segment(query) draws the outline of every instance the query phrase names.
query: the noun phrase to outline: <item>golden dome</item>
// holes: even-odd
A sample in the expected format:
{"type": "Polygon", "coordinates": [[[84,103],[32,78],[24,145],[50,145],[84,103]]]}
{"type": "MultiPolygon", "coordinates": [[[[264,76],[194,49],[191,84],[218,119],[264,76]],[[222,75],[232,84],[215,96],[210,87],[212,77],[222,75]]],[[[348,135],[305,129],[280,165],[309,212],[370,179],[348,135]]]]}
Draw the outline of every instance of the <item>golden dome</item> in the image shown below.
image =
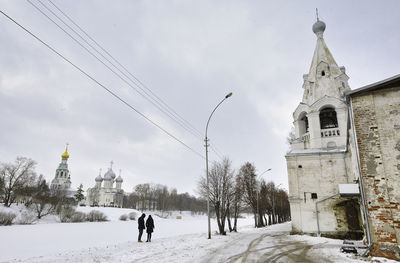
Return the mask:
{"type": "Polygon", "coordinates": [[[61,156],[63,159],[68,159],[69,158],[68,149],[68,145],[67,143],[65,151],[61,156]]]}

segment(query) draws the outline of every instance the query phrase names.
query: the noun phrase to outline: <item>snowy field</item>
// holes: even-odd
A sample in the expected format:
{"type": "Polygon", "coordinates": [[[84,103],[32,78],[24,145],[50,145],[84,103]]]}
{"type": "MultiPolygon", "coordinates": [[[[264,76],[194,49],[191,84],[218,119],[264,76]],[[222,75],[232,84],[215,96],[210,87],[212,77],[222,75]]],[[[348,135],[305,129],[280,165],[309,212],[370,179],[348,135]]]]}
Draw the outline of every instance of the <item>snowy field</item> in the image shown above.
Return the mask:
{"type": "MultiPolygon", "coordinates": [[[[168,218],[161,218],[152,213],[155,223],[155,230],[151,243],[137,243],[137,221],[123,221],[117,220],[121,215],[131,213],[133,209],[103,208],[95,208],[106,214],[110,221],[106,222],[68,223],[57,223],[54,216],[32,225],[0,226],[0,262],[142,262],[247,262],[272,262],[272,260],[259,260],[263,258],[277,259],[273,262],[363,262],[371,260],[357,258],[339,252],[341,241],[337,240],[296,235],[292,236],[288,235],[290,228],[290,223],[282,224],[260,229],[253,228],[253,217],[239,219],[239,232],[221,236],[215,234],[216,224],[212,221],[213,236],[211,240],[207,240],[207,217],[203,215],[193,216],[185,211],[181,214],[177,211],[168,218]],[[317,259],[312,261],[286,261],[297,254],[317,259]],[[330,261],[318,261],[321,256],[330,261]],[[177,219],[176,215],[182,215],[182,219],[177,219]],[[285,249],[292,247],[287,254],[285,249]],[[296,248],[300,244],[302,248],[296,248]]],[[[89,207],[79,207],[79,211],[88,212],[94,209],[89,207]]],[[[383,259],[373,259],[373,262],[396,262],[383,259]]]]}

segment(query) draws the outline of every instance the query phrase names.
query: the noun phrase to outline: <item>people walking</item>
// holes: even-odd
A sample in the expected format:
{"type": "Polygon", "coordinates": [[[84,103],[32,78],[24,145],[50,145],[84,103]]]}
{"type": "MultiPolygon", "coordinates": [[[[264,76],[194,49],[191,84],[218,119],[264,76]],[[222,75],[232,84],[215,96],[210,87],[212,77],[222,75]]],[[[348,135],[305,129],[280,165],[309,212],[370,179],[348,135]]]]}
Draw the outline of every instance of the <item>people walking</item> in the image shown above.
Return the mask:
{"type": "Polygon", "coordinates": [[[147,241],[145,242],[151,242],[152,233],[154,228],[155,228],[154,225],[154,221],[150,214],[147,219],[146,222],[146,227],[147,237],[147,241]]]}
{"type": "Polygon", "coordinates": [[[138,222],[138,227],[139,231],[138,242],[142,242],[141,238],[143,233],[143,231],[145,228],[145,224],[144,219],[146,215],[144,213],[139,217],[138,222]]]}

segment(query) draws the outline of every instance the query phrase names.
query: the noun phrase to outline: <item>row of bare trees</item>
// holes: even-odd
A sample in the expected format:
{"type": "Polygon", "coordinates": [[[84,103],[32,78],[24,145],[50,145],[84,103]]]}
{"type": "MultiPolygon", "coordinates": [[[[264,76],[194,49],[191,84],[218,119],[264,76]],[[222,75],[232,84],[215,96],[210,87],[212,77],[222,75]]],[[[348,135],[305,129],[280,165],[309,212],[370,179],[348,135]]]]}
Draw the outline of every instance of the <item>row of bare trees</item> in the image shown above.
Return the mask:
{"type": "MultiPolygon", "coordinates": [[[[286,191],[275,186],[273,182],[266,183],[263,179],[259,180],[257,178],[255,166],[248,162],[241,166],[237,173],[233,172],[231,162],[228,158],[224,158],[221,162],[214,162],[209,170],[209,185],[210,205],[214,210],[220,234],[226,235],[225,224],[227,221],[229,231],[237,231],[237,220],[241,211],[249,209],[254,214],[255,226],[257,227],[290,221],[290,208],[286,191]]],[[[205,200],[207,197],[207,184],[206,175],[200,178],[198,189],[199,193],[205,200]]]]}
{"type": "Polygon", "coordinates": [[[135,186],[133,192],[129,196],[125,196],[124,202],[124,207],[129,208],[136,208],[142,210],[150,210],[169,211],[176,210],[181,211],[204,212],[206,211],[206,202],[204,199],[200,199],[190,195],[188,193],[178,194],[177,190],[173,187],[170,191],[167,186],[159,184],[152,184],[146,183],[144,184],[140,184],[135,186]]]}

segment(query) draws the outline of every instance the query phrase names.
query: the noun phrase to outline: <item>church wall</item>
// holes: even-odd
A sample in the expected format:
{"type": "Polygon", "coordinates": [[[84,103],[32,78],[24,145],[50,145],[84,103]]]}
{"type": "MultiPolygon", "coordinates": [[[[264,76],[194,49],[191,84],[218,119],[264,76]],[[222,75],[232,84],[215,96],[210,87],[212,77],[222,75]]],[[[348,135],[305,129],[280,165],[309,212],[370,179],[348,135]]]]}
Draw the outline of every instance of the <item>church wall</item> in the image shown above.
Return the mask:
{"type": "MultiPolygon", "coordinates": [[[[344,153],[333,153],[329,154],[319,153],[315,153],[311,155],[290,155],[286,156],[289,180],[289,194],[291,210],[292,224],[292,230],[295,234],[301,232],[313,234],[317,233],[316,202],[331,196],[338,194],[338,184],[348,182],[353,183],[354,178],[354,174],[350,172],[351,168],[347,163],[350,163],[350,156],[346,154],[346,165],[345,166],[344,153]],[[312,199],[312,193],[317,193],[317,199],[312,199]]],[[[343,207],[336,205],[346,199],[336,197],[318,203],[320,229],[322,234],[333,235],[338,232],[346,232],[348,229],[345,210],[343,207]]]]}
{"type": "Polygon", "coordinates": [[[400,180],[398,179],[400,174],[400,90],[398,86],[397,88],[383,89],[362,94],[352,95],[352,102],[355,128],[360,159],[362,181],[364,186],[365,196],[371,235],[371,239],[373,243],[372,254],[378,256],[400,259],[399,251],[400,237],[400,180]]]}

